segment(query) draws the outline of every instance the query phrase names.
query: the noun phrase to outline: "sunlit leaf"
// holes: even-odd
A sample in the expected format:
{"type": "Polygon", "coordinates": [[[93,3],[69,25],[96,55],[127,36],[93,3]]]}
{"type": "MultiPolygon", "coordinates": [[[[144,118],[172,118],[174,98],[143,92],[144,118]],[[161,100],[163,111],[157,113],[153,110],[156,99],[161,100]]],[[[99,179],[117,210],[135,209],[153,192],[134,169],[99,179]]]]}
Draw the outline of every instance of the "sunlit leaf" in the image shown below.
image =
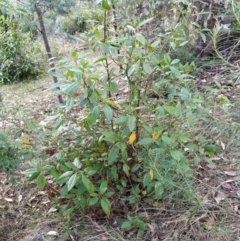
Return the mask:
{"type": "Polygon", "coordinates": [[[102,0],[102,8],[105,10],[109,10],[111,7],[107,0],[102,0]]]}

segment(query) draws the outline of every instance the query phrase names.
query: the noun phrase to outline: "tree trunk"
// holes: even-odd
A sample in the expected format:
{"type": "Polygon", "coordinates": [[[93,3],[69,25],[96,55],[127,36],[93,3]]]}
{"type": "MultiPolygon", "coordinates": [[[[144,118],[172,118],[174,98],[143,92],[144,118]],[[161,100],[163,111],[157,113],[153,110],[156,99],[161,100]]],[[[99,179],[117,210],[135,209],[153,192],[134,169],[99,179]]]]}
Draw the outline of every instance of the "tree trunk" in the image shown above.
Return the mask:
{"type": "MultiPolygon", "coordinates": [[[[36,3],[35,8],[35,10],[37,14],[40,28],[41,34],[43,38],[44,43],[46,51],[48,56],[49,62],[50,67],[52,72],[56,72],[54,63],[51,62],[52,56],[51,50],[50,47],[47,36],[43,19],[41,10],[36,3]]],[[[58,97],[59,103],[63,103],[63,100],[62,95],[58,95],[58,97]]],[[[57,77],[53,76],[53,79],[54,83],[57,83],[58,81],[57,77]]],[[[61,90],[59,89],[61,88],[57,87],[58,90],[61,90]]]]}

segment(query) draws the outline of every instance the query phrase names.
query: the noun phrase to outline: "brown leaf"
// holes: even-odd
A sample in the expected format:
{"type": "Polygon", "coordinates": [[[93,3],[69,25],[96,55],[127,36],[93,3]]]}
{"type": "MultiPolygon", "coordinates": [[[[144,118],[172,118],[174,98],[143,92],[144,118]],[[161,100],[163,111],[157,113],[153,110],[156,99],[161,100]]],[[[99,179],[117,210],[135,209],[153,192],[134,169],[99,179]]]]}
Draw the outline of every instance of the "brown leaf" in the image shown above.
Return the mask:
{"type": "Polygon", "coordinates": [[[219,204],[221,201],[225,200],[226,196],[223,192],[219,191],[217,191],[214,195],[214,197],[215,201],[219,204]]]}
{"type": "Polygon", "coordinates": [[[108,236],[104,235],[101,237],[101,241],[108,241],[109,240],[108,236]]]}
{"type": "Polygon", "coordinates": [[[225,174],[229,176],[237,176],[238,174],[234,171],[224,171],[225,174]]]}

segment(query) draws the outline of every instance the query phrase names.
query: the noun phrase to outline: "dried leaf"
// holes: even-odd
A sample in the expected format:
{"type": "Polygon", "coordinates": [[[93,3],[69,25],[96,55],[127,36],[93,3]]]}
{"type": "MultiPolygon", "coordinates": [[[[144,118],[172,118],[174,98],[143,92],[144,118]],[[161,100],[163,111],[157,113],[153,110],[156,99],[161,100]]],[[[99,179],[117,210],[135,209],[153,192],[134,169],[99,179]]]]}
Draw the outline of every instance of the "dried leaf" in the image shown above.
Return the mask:
{"type": "Polygon", "coordinates": [[[147,192],[146,190],[143,190],[142,193],[143,196],[146,196],[147,192]]]}
{"type": "Polygon", "coordinates": [[[153,179],[154,175],[154,173],[152,169],[150,169],[149,174],[151,178],[151,181],[153,179]]]}
{"type": "Polygon", "coordinates": [[[152,138],[156,140],[159,138],[159,135],[155,133],[152,133],[152,138]]]}
{"type": "Polygon", "coordinates": [[[235,181],[240,181],[240,175],[236,176],[232,179],[235,181]]]}
{"type": "Polygon", "coordinates": [[[59,234],[55,231],[49,231],[47,234],[47,235],[52,236],[57,236],[59,234]]]}
{"type": "Polygon", "coordinates": [[[29,136],[24,136],[23,141],[23,146],[22,144],[23,149],[27,149],[29,146],[30,139],[29,136]]]}
{"type": "Polygon", "coordinates": [[[3,198],[8,202],[13,202],[13,199],[11,198],[3,198]]]}
{"type": "Polygon", "coordinates": [[[233,189],[230,183],[228,182],[223,182],[222,184],[221,182],[221,186],[225,189],[228,190],[232,190],[233,189]]]}
{"type": "Polygon", "coordinates": [[[229,176],[237,176],[238,174],[234,171],[225,171],[224,173],[229,176]]]}
{"type": "Polygon", "coordinates": [[[131,144],[133,144],[136,139],[136,134],[137,133],[133,132],[132,133],[129,137],[128,143],[131,144]]]}
{"type": "Polygon", "coordinates": [[[218,192],[215,193],[214,197],[215,201],[219,204],[221,201],[225,200],[226,196],[223,192],[218,191],[218,192]]]}
{"type": "Polygon", "coordinates": [[[101,241],[108,241],[109,240],[108,236],[104,235],[101,237],[101,241]]]}
{"type": "Polygon", "coordinates": [[[21,194],[18,196],[17,202],[18,200],[18,204],[19,203],[22,201],[23,197],[21,194]]]}

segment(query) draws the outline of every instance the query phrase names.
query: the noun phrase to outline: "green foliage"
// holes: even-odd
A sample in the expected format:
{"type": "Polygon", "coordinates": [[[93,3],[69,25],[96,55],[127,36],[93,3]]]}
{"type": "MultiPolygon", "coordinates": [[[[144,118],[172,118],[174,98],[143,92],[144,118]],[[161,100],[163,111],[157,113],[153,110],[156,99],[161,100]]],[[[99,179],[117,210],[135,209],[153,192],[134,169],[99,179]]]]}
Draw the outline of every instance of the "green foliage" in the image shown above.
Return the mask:
{"type": "Polygon", "coordinates": [[[31,42],[31,40],[27,34],[22,34],[19,30],[17,24],[12,21],[8,15],[1,15],[0,30],[1,33],[0,38],[0,82],[5,83],[13,82],[36,77],[42,73],[42,60],[40,60],[41,54],[40,48],[36,44],[31,42]]]}
{"type": "Polygon", "coordinates": [[[74,11],[74,13],[69,16],[65,17],[62,22],[62,30],[67,33],[73,35],[77,33],[82,33],[87,31],[91,29],[97,21],[98,19],[98,11],[90,10],[82,10],[80,11],[74,11]]]}
{"type": "Polygon", "coordinates": [[[20,163],[23,159],[29,159],[34,157],[34,153],[29,150],[25,149],[23,149],[21,144],[18,142],[11,140],[4,132],[0,132],[0,171],[3,171],[7,173],[11,173],[18,168],[18,167],[20,163]]]}
{"type": "MultiPolygon", "coordinates": [[[[195,67],[194,62],[182,64],[179,59],[172,59],[169,54],[165,54],[160,59],[155,53],[158,48],[159,41],[150,42],[138,30],[144,25],[149,23],[152,19],[146,19],[141,22],[137,21],[129,25],[135,34],[111,36],[107,35],[107,18],[102,18],[102,26],[95,28],[93,32],[86,35],[86,39],[90,39],[94,51],[101,51],[102,55],[91,61],[87,59],[89,54],[80,54],[73,50],[69,57],[59,61],[58,65],[67,71],[62,75],[63,81],[57,83],[52,89],[61,86],[61,94],[66,95],[65,112],[61,110],[56,115],[51,117],[48,121],[55,121],[55,135],[51,141],[58,146],[53,162],[46,162],[44,156],[43,163],[32,163],[32,168],[24,172],[30,175],[30,180],[37,179],[39,188],[44,188],[46,181],[45,176],[53,179],[55,184],[61,189],[61,193],[56,199],[63,198],[69,201],[69,206],[84,212],[101,208],[107,216],[111,215],[113,207],[117,212],[126,214],[126,207],[132,206],[137,207],[141,204],[159,206],[164,199],[181,206],[196,202],[196,195],[193,190],[195,173],[191,166],[195,163],[195,159],[198,153],[198,148],[202,150],[202,155],[207,155],[206,149],[199,147],[199,141],[191,138],[191,130],[208,115],[209,109],[205,104],[204,99],[198,91],[191,92],[194,87],[191,74],[195,67]],[[129,88],[126,95],[121,95],[122,86],[129,88]],[[81,113],[75,117],[71,115],[72,111],[81,113]],[[119,94],[121,99],[116,100],[119,94]],[[68,125],[66,130],[64,124],[68,125]]],[[[144,223],[137,218],[129,218],[123,225],[123,229],[128,230],[137,227],[142,232],[145,228],[144,223]]],[[[176,47],[186,45],[186,40],[173,32],[171,37],[171,44],[176,47]]],[[[110,6],[108,1],[102,1],[102,6],[105,11],[105,17],[110,6]]],[[[202,146],[213,144],[203,138],[202,146]]],[[[218,148],[214,147],[214,153],[219,152],[218,148]]]]}

